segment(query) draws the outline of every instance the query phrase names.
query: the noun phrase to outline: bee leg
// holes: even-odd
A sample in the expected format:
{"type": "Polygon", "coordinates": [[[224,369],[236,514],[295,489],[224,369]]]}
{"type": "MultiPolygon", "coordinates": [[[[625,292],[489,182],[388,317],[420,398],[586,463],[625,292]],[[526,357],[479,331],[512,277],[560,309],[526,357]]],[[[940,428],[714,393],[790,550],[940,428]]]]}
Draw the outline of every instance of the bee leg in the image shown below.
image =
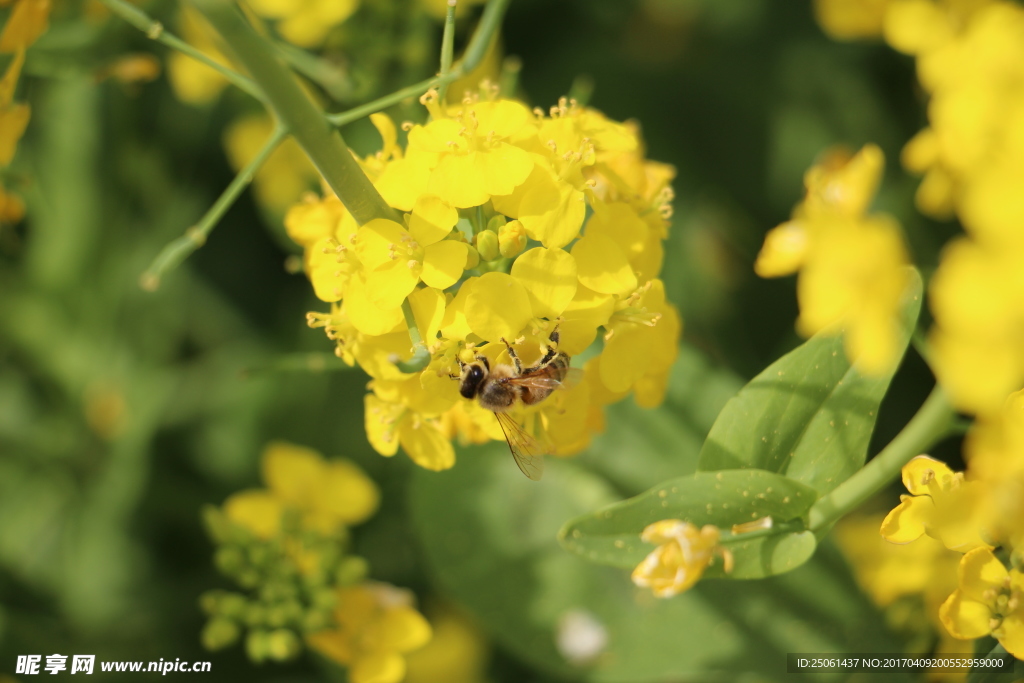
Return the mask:
{"type": "Polygon", "coordinates": [[[484,365],[486,369],[490,370],[490,366],[488,358],[485,356],[477,354],[475,357],[476,360],[480,362],[484,365]]]}
{"type": "Polygon", "coordinates": [[[515,365],[517,373],[522,374],[523,370],[521,362],[518,356],[513,348],[506,339],[502,336],[501,340],[506,346],[509,354],[515,365]]]}

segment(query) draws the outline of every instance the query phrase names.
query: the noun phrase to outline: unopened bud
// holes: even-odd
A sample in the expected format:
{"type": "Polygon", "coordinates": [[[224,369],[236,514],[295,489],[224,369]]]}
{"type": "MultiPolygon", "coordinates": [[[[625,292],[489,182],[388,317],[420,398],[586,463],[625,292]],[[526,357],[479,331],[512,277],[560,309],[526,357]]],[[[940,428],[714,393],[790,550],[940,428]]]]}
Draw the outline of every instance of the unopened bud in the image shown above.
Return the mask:
{"type": "Polygon", "coordinates": [[[294,658],[301,650],[301,643],[292,631],[285,629],[278,629],[269,634],[266,641],[267,653],[268,657],[276,661],[283,661],[294,658]]]}
{"type": "Polygon", "coordinates": [[[268,633],[262,630],[251,630],[246,637],[245,646],[246,652],[251,661],[256,663],[260,663],[267,659],[269,654],[268,633]]]}
{"type": "Polygon", "coordinates": [[[498,238],[500,254],[504,257],[509,258],[513,258],[519,254],[525,249],[527,242],[526,230],[518,220],[514,220],[501,227],[498,233],[498,238]]]}
{"type": "Polygon", "coordinates": [[[489,230],[483,230],[475,236],[475,245],[480,257],[483,261],[492,261],[499,257],[499,239],[496,232],[489,230]]]}
{"type": "Polygon", "coordinates": [[[234,644],[240,636],[240,628],[236,622],[222,617],[215,617],[207,622],[201,632],[201,642],[204,648],[211,651],[223,649],[234,644]]]}
{"type": "Polygon", "coordinates": [[[365,579],[369,570],[368,563],[364,558],[356,556],[349,556],[342,559],[335,571],[335,579],[339,585],[350,585],[358,583],[365,579]]]}

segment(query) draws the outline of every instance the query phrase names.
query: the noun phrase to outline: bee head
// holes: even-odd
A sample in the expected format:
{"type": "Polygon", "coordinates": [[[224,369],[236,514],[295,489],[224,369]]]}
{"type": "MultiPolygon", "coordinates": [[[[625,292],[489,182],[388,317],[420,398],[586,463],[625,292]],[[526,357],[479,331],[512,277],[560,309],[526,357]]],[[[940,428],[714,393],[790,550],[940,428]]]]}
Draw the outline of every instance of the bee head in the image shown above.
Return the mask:
{"type": "Polygon", "coordinates": [[[471,399],[475,397],[480,386],[487,376],[488,372],[488,365],[486,361],[477,360],[473,362],[462,364],[460,379],[460,393],[463,397],[471,399]]]}

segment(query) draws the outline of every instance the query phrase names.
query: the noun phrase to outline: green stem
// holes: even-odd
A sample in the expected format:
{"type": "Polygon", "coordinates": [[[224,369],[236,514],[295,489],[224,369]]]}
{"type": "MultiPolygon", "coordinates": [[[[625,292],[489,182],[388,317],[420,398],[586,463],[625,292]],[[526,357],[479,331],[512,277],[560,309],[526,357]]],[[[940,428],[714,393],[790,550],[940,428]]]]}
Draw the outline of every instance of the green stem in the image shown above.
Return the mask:
{"type": "Polygon", "coordinates": [[[368,103],[340,113],[327,115],[327,120],[334,126],[342,126],[397,104],[406,99],[420,96],[431,88],[436,88],[450,83],[475,69],[481,62],[494,35],[500,25],[510,0],[490,0],[464,54],[457,64],[453,65],[447,74],[425,80],[368,103]]]}
{"type": "Polygon", "coordinates": [[[100,0],[111,12],[143,32],[150,38],[191,57],[216,70],[230,82],[258,100],[263,101],[264,97],[257,85],[249,78],[216,61],[166,30],[163,25],[135,6],[123,0],[100,0]]]}
{"type": "Polygon", "coordinates": [[[396,364],[400,371],[410,373],[422,371],[430,362],[431,356],[425,345],[408,298],[402,302],[402,311],[408,328],[414,354],[408,361],[401,361],[396,364]]]}
{"type": "Polygon", "coordinates": [[[821,498],[811,507],[809,514],[809,526],[811,530],[818,531],[832,524],[844,515],[856,508],[899,476],[900,470],[910,459],[926,450],[946,436],[955,413],[940,386],[936,385],[920,409],[905,427],[881,452],[860,470],[832,491],[821,498]]]}
{"type": "Polygon", "coordinates": [[[511,98],[515,96],[519,77],[522,67],[522,60],[518,57],[513,55],[507,57],[503,60],[499,80],[499,91],[503,97],[511,98]]]}
{"type": "Polygon", "coordinates": [[[183,236],[167,244],[140,278],[140,285],[148,291],[154,291],[159,287],[162,276],[177,266],[186,258],[205,243],[211,231],[245,188],[251,183],[255,174],[266,160],[285,138],[287,133],[283,127],[278,126],[257,154],[236,176],[215,202],[195,225],[189,228],[183,236]]]}
{"type": "MultiPolygon", "coordinates": [[[[456,4],[457,0],[448,0],[447,12],[443,31],[440,61],[440,66],[439,77],[443,78],[451,72],[454,50],[455,16],[456,4]]],[[[444,83],[438,88],[439,96],[439,101],[444,104],[448,83],[444,83]]]]}
{"type": "MultiPolygon", "coordinates": [[[[967,679],[967,683],[988,683],[997,679],[1003,671],[999,669],[991,668],[974,668],[969,673],[967,679]]],[[[985,657],[996,657],[1008,654],[1002,643],[997,644],[985,657]]]]}
{"type": "Polygon", "coordinates": [[[338,67],[321,58],[302,49],[284,42],[275,42],[274,47],[285,61],[298,72],[321,86],[330,97],[335,100],[343,100],[351,96],[352,85],[347,75],[338,67]]]}
{"type": "Polygon", "coordinates": [[[396,212],[383,200],[350,152],[340,134],[329,125],[323,113],[300,86],[293,74],[280,61],[273,47],[256,33],[230,0],[192,0],[214,27],[264,92],[270,107],[303,149],[331,188],[360,226],[376,218],[399,220],[396,212]]]}

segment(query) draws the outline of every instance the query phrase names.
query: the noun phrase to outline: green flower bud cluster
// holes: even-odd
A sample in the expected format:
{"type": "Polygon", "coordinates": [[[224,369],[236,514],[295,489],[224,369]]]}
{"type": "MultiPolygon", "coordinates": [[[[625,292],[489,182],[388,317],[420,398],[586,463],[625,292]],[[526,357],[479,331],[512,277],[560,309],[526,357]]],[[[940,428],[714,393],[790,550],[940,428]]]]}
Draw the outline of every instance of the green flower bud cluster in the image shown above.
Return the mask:
{"type": "Polygon", "coordinates": [[[362,582],[369,571],[365,559],[347,553],[348,535],[343,526],[331,535],[304,525],[298,516],[287,512],[282,515],[279,531],[267,539],[228,519],[221,509],[212,506],[203,511],[208,534],[215,543],[214,562],[219,571],[237,584],[239,591],[209,590],[200,596],[200,607],[208,618],[200,636],[203,646],[210,650],[224,649],[242,640],[249,658],[254,662],[290,660],[301,653],[304,635],[332,627],[337,588],[362,582]]]}

